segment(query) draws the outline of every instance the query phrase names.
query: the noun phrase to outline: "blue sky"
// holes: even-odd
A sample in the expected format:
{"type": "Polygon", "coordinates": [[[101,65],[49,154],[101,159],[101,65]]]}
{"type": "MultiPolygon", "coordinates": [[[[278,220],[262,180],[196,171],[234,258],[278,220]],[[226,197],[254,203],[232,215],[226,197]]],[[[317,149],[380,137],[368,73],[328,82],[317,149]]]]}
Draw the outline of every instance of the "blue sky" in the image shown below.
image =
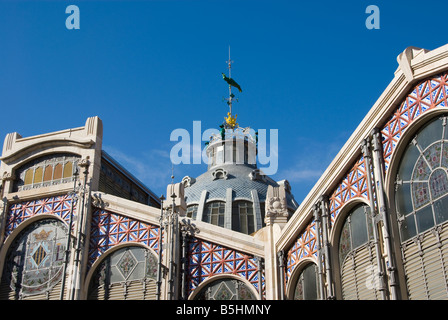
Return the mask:
{"type": "MultiPolygon", "coordinates": [[[[103,148],[158,195],[164,193],[171,176],[170,150],[175,143],[170,141],[171,132],[180,127],[192,132],[193,121],[201,121],[202,129],[218,128],[229,109],[223,99],[229,93],[220,73],[227,73],[226,62],[230,45],[233,61],[232,76],[243,88],[234,107],[240,125],[260,129],[279,129],[278,172],[272,178],[289,180],[297,201],[302,200],[392,79],[397,66],[396,56],[410,45],[431,50],[446,44],[446,15],[448,5],[447,1],[432,1],[430,5],[417,1],[277,1],[269,0],[99,1],[11,1],[0,1],[0,97],[1,117],[0,136],[17,131],[24,137],[84,125],[86,118],[97,115],[103,120],[104,128],[103,148]],[[67,5],[78,5],[80,12],[80,30],[68,30],[65,25],[67,5]],[[380,8],[380,30],[366,29],[366,7],[372,4],[380,8]]],[[[206,165],[191,165],[174,166],[175,181],[179,181],[186,175],[197,176],[206,170],[206,165]]]]}

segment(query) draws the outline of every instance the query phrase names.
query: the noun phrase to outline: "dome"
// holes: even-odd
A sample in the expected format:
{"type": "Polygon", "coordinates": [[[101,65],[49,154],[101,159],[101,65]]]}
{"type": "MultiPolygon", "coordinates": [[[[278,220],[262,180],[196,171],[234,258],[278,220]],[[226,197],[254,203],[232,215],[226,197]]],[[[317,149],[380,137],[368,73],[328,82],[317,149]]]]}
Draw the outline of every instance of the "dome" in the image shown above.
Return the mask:
{"type": "Polygon", "coordinates": [[[208,170],[197,178],[187,176],[183,178],[185,201],[187,205],[187,216],[197,220],[208,222],[222,227],[249,234],[261,229],[264,225],[265,202],[268,186],[278,187],[283,185],[286,191],[288,212],[291,214],[297,209],[298,205],[290,191],[289,183],[285,180],[277,182],[265,175],[258,169],[254,160],[256,156],[251,156],[251,149],[256,155],[256,140],[249,134],[249,130],[240,128],[233,130],[228,130],[224,136],[213,135],[206,151],[209,159],[208,170]]]}

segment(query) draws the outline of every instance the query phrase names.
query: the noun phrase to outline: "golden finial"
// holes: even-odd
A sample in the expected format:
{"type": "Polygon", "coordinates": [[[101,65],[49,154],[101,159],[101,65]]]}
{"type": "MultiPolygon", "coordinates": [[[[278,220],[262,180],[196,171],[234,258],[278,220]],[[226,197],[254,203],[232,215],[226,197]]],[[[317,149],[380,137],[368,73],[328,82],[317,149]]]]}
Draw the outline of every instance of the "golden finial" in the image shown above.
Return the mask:
{"type": "Polygon", "coordinates": [[[235,129],[233,128],[238,127],[238,124],[236,122],[237,114],[233,117],[230,112],[227,113],[228,117],[226,119],[226,117],[224,118],[226,122],[226,123],[230,128],[235,129]]]}

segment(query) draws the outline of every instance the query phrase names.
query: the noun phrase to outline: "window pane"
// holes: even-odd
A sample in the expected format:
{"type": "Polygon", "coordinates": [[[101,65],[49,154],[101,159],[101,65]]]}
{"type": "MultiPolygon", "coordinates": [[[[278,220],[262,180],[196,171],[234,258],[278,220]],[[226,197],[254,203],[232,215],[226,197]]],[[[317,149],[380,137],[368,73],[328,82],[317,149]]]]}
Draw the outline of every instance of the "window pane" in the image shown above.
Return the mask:
{"type": "Polygon", "coordinates": [[[424,129],[419,132],[416,138],[417,142],[422,149],[422,150],[426,149],[429,145],[433,143],[434,141],[442,139],[442,129],[443,131],[442,119],[438,119],[434,121],[433,121],[425,127],[424,128],[424,129]]]}
{"type": "Polygon", "coordinates": [[[421,156],[418,160],[415,166],[412,178],[413,180],[422,181],[427,181],[431,172],[431,170],[428,166],[424,158],[421,156]]]}
{"type": "Polygon", "coordinates": [[[43,169],[42,167],[38,167],[35,171],[34,175],[34,179],[33,183],[38,183],[42,182],[43,178],[43,169]]]}
{"type": "Polygon", "coordinates": [[[399,171],[398,172],[398,180],[409,181],[411,178],[412,172],[416,161],[420,154],[417,148],[412,144],[410,144],[407,148],[402,158],[399,171]]]}
{"type": "Polygon", "coordinates": [[[56,166],[55,165],[53,178],[54,180],[59,179],[62,177],[62,165],[63,164],[59,163],[56,166]]]}
{"type": "Polygon", "coordinates": [[[441,144],[442,143],[438,142],[432,145],[423,152],[423,154],[425,158],[430,165],[432,169],[433,170],[438,167],[440,166],[441,145],[441,144]]]}
{"type": "Polygon", "coordinates": [[[53,166],[49,165],[45,167],[44,176],[43,180],[44,182],[47,181],[51,181],[52,179],[53,170],[53,166]]]}
{"type": "Polygon", "coordinates": [[[448,196],[446,196],[434,202],[433,208],[435,213],[437,225],[438,224],[442,223],[448,220],[448,196]]]}
{"type": "Polygon", "coordinates": [[[187,217],[194,219],[196,219],[197,212],[198,208],[198,205],[191,205],[187,207],[187,214],[186,212],[187,217]]]}
{"type": "Polygon", "coordinates": [[[316,272],[314,264],[310,264],[303,272],[304,298],[306,300],[317,300],[317,283],[316,272]]]}
{"type": "MultiPolygon", "coordinates": [[[[448,168],[448,141],[444,141],[442,151],[442,155],[441,166],[447,168],[448,168]]],[[[448,130],[446,130],[447,131],[448,133],[448,130]]]]}
{"type": "Polygon", "coordinates": [[[430,185],[431,195],[433,200],[440,197],[448,192],[448,183],[447,176],[445,170],[441,169],[436,169],[432,174],[430,180],[430,185]]]}
{"type": "Polygon", "coordinates": [[[63,176],[64,178],[71,177],[73,173],[73,167],[71,162],[67,162],[65,165],[63,173],[63,176]]]}
{"type": "Polygon", "coordinates": [[[303,285],[303,274],[301,274],[297,282],[297,284],[295,288],[294,296],[294,300],[304,300],[303,285]]]}
{"type": "Polygon", "coordinates": [[[32,169],[28,169],[25,173],[24,184],[27,185],[32,183],[33,175],[33,171],[35,171],[31,168],[32,169]]]}
{"type": "Polygon", "coordinates": [[[416,230],[415,219],[414,214],[410,214],[412,215],[407,216],[403,222],[401,226],[401,231],[400,229],[402,240],[403,241],[405,241],[413,237],[417,234],[416,230]]]}
{"type": "Polygon", "coordinates": [[[413,199],[414,209],[417,209],[422,207],[428,203],[430,199],[429,198],[428,183],[426,182],[414,182],[412,185],[413,195],[413,199]]]}
{"type": "Polygon", "coordinates": [[[404,183],[401,185],[397,185],[395,194],[397,209],[399,215],[405,215],[412,212],[413,210],[412,202],[411,200],[410,183],[404,183]]]}
{"type": "Polygon", "coordinates": [[[353,248],[356,248],[360,246],[368,241],[366,218],[363,207],[358,207],[351,215],[351,229],[353,248]]]}
{"type": "Polygon", "coordinates": [[[205,206],[203,217],[203,221],[206,222],[223,227],[224,225],[224,217],[225,203],[220,201],[215,201],[213,202],[207,203],[205,206]]]}
{"type": "Polygon", "coordinates": [[[351,250],[350,236],[349,227],[349,223],[347,219],[342,229],[339,244],[339,255],[340,263],[342,266],[345,257],[351,250]]]}
{"type": "Polygon", "coordinates": [[[433,206],[429,205],[422,209],[418,211],[417,211],[416,215],[418,228],[418,232],[420,233],[425,231],[434,226],[434,220],[432,211],[432,207],[433,206]]]}

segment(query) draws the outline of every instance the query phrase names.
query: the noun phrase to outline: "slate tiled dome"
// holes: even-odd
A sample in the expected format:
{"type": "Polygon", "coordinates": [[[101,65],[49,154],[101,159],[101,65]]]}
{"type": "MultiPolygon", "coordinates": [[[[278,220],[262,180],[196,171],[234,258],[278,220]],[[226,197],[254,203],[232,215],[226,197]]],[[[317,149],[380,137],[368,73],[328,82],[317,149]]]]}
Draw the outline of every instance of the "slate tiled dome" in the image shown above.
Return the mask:
{"type": "MultiPolygon", "coordinates": [[[[267,176],[260,177],[256,177],[259,171],[255,168],[244,165],[229,164],[217,167],[204,173],[192,181],[185,186],[185,200],[187,205],[199,203],[201,195],[204,189],[208,192],[207,201],[212,200],[226,200],[226,189],[231,188],[233,193],[232,197],[235,199],[243,199],[252,201],[251,191],[256,190],[260,202],[264,202],[269,184],[274,187],[278,187],[279,183],[267,176]],[[227,178],[215,178],[213,172],[221,169],[227,173],[227,178]]],[[[287,202],[289,207],[294,210],[298,207],[292,195],[289,192],[287,202]]]]}
{"type": "Polygon", "coordinates": [[[187,177],[183,179],[185,199],[187,206],[187,215],[195,219],[207,222],[244,233],[251,234],[264,226],[264,216],[265,202],[268,186],[278,187],[282,185],[286,188],[288,210],[291,214],[297,209],[298,205],[290,191],[289,183],[285,180],[277,182],[260,172],[255,163],[251,163],[250,157],[244,157],[243,163],[238,163],[232,159],[226,162],[225,155],[231,154],[235,155],[240,151],[235,151],[236,145],[235,141],[239,139],[244,140],[244,152],[248,153],[251,146],[256,153],[256,141],[245,131],[243,135],[240,130],[239,135],[232,131],[230,135],[226,135],[224,140],[219,136],[214,137],[206,150],[210,160],[208,170],[197,178],[187,177]],[[218,162],[217,158],[223,160],[218,162]]]}

